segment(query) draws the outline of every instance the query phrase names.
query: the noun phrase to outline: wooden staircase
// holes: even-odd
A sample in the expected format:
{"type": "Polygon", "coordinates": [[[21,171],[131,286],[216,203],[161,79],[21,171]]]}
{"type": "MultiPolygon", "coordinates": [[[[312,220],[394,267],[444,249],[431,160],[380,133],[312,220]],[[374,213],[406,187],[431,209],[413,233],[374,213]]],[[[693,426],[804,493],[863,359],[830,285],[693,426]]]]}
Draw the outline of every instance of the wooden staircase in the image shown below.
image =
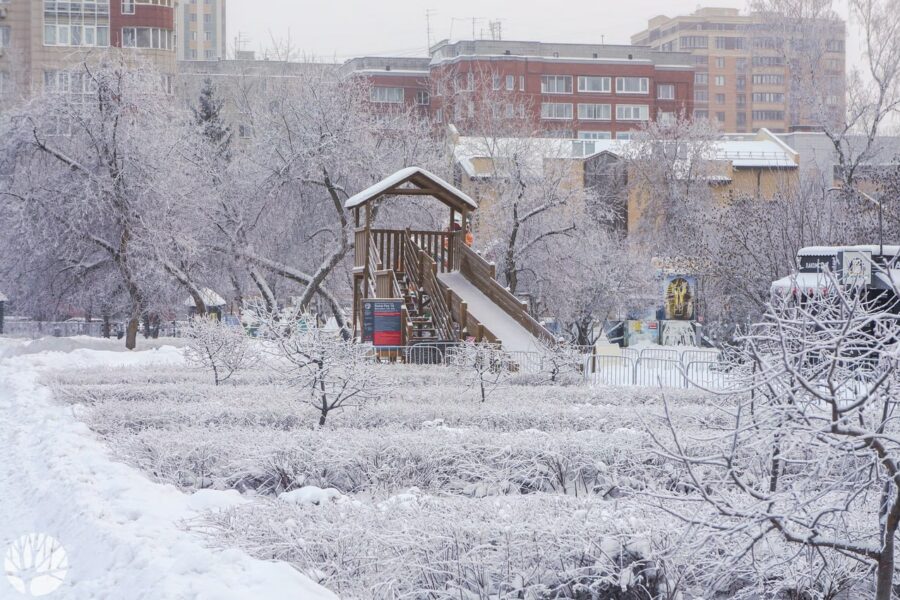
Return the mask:
{"type": "Polygon", "coordinates": [[[408,317],[407,324],[408,335],[407,340],[408,345],[441,341],[436,328],[434,316],[431,311],[431,302],[427,293],[423,289],[410,285],[410,281],[403,272],[397,274],[399,287],[404,303],[408,317]]]}

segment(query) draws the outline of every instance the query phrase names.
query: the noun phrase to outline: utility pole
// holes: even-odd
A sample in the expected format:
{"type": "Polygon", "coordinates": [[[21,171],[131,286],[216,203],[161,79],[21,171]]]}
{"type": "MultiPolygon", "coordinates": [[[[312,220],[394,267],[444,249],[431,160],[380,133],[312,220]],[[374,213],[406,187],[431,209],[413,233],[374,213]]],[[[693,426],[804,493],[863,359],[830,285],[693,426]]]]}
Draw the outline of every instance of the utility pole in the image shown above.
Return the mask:
{"type": "Polygon", "coordinates": [[[426,19],[426,29],[427,45],[427,49],[429,53],[432,45],[431,36],[432,32],[430,24],[430,20],[432,15],[437,12],[433,9],[426,9],[425,13],[426,19]]]}
{"type": "MultiPolygon", "coordinates": [[[[852,192],[861,196],[878,207],[879,244],[879,255],[883,257],[884,253],[883,236],[883,210],[882,203],[868,194],[857,189],[853,189],[852,192]]],[[[847,190],[837,187],[832,187],[827,190],[830,191],[846,192],[847,190]]]]}

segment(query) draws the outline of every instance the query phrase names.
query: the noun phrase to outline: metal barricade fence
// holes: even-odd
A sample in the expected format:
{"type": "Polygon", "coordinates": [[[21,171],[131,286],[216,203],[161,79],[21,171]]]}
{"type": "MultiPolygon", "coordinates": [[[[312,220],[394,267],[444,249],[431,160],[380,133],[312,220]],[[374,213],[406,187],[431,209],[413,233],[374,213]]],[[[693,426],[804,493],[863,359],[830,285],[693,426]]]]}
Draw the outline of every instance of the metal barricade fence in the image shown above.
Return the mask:
{"type": "Polygon", "coordinates": [[[693,361],[688,363],[685,369],[686,385],[691,387],[715,391],[724,391],[729,386],[728,375],[723,363],[710,361],[693,361]]]}
{"type": "Polygon", "coordinates": [[[680,361],[680,355],[677,350],[673,350],[658,348],[645,348],[640,351],[639,359],[648,359],[663,360],[680,361]]]}
{"type": "Polygon", "coordinates": [[[630,358],[625,356],[596,355],[586,357],[584,361],[584,370],[587,381],[594,385],[628,386],[634,384],[635,362],[630,358]]]}
{"type": "Polygon", "coordinates": [[[638,386],[678,388],[686,388],[686,382],[683,367],[680,361],[661,358],[650,358],[642,356],[635,364],[634,374],[634,384],[638,386]]]}
{"type": "Polygon", "coordinates": [[[720,350],[716,349],[697,349],[693,350],[687,350],[682,353],[680,358],[683,365],[688,365],[693,362],[719,362],[722,358],[722,354],[720,350]]]}

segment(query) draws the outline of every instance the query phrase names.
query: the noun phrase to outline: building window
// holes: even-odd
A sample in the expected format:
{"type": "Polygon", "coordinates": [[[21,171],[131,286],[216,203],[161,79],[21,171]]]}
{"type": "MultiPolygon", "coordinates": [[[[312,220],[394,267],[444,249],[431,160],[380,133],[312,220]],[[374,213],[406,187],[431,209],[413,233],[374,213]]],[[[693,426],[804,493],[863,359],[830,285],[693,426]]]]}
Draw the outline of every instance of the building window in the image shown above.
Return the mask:
{"type": "Polygon", "coordinates": [[[784,85],[784,75],[776,74],[761,74],[761,75],[752,75],[752,81],[754,85],[784,85]]]}
{"type": "Polygon", "coordinates": [[[239,124],[239,136],[244,139],[247,139],[251,137],[253,132],[252,126],[244,124],[239,124]]]}
{"type": "Polygon", "coordinates": [[[135,4],[134,0],[122,0],[121,6],[121,10],[122,14],[126,14],[131,15],[135,14],[135,4]]]}
{"type": "Polygon", "coordinates": [[[417,90],[415,98],[415,103],[420,106],[427,106],[430,102],[430,98],[429,94],[427,90],[417,90]]]}
{"type": "Polygon", "coordinates": [[[704,72],[695,72],[695,79],[694,83],[698,85],[708,85],[708,73],[704,72]]]}
{"type": "Polygon", "coordinates": [[[724,123],[725,121],[725,112],[717,112],[716,115],[716,120],[720,123],[724,123]]]}
{"type": "Polygon", "coordinates": [[[755,121],[784,121],[784,111],[768,110],[757,110],[752,112],[752,119],[755,121]]]}
{"type": "Polygon", "coordinates": [[[370,93],[370,100],[375,103],[392,103],[396,104],[403,103],[404,99],[404,88],[398,87],[372,86],[370,93]]]}
{"type": "Polygon", "coordinates": [[[708,48],[708,36],[682,36],[679,40],[679,46],[681,50],[698,49],[704,49],[708,48]]]}
{"type": "Polygon", "coordinates": [[[747,68],[747,58],[736,58],[735,61],[736,70],[739,72],[744,72],[747,68]]]}
{"type": "Polygon", "coordinates": [[[2,26],[0,29],[0,48],[7,48],[10,46],[11,32],[11,28],[8,26],[2,26]]]}
{"type": "Polygon", "coordinates": [[[541,94],[572,94],[572,76],[558,75],[541,75],[541,94]]]}
{"type": "Polygon", "coordinates": [[[747,123],[746,113],[744,112],[739,112],[736,114],[737,120],[737,126],[740,127],[746,127],[747,123]]]}
{"type": "Polygon", "coordinates": [[[440,123],[443,122],[443,109],[441,108],[435,112],[435,118],[436,122],[440,123]]]}
{"type": "Polygon", "coordinates": [[[716,49],[735,50],[743,49],[745,45],[745,39],[741,37],[716,37],[716,49]]]}
{"type": "Polygon", "coordinates": [[[725,94],[719,93],[718,92],[715,96],[716,104],[720,105],[724,105],[725,103],[725,98],[726,98],[725,94]]]}
{"type": "Polygon", "coordinates": [[[700,90],[694,89],[694,101],[697,102],[707,103],[709,101],[708,90],[700,90]]]}
{"type": "Polygon", "coordinates": [[[708,56],[704,55],[695,55],[693,58],[693,62],[695,66],[699,66],[708,67],[708,56]]]}
{"type": "Polygon", "coordinates": [[[212,41],[212,32],[210,31],[205,31],[204,33],[204,37],[205,41],[209,42],[212,41]]]}
{"type": "Polygon", "coordinates": [[[744,90],[746,87],[746,75],[738,75],[736,78],[736,88],[739,90],[744,90]]]}
{"type": "Polygon", "coordinates": [[[752,59],[752,67],[780,67],[784,65],[784,59],[780,56],[754,56],[752,59]]]}
{"type": "Polygon", "coordinates": [[[611,104],[586,104],[578,103],[578,120],[610,120],[611,116],[611,104]]]}
{"type": "Polygon", "coordinates": [[[752,94],[752,101],[755,103],[775,103],[780,104],[784,102],[784,93],[762,92],[752,94]]]}
{"type": "Polygon", "coordinates": [[[573,105],[570,103],[541,103],[541,119],[558,120],[571,120],[573,117],[573,105]]]}
{"type": "Polygon", "coordinates": [[[726,80],[726,79],[724,75],[717,75],[714,79],[715,86],[719,86],[720,87],[725,86],[726,80]]]}
{"type": "Polygon", "coordinates": [[[584,92],[607,93],[611,92],[611,77],[579,76],[578,79],[578,92],[584,92]]]}
{"type": "Polygon", "coordinates": [[[616,135],[616,139],[619,140],[631,140],[632,138],[632,133],[630,132],[617,132],[616,135]]]}
{"type": "Polygon", "coordinates": [[[826,68],[830,70],[843,70],[843,60],[834,58],[826,59],[826,68]]]}
{"type": "Polygon", "coordinates": [[[844,40],[839,40],[834,39],[826,41],[826,50],[829,52],[844,52],[844,40]]]}
{"type": "Polygon", "coordinates": [[[496,91],[501,89],[502,79],[501,75],[497,74],[492,74],[492,89],[496,91]]]}
{"type": "Polygon", "coordinates": [[[657,84],[657,98],[663,100],[675,100],[675,84],[657,84]]]}
{"type": "Polygon", "coordinates": [[[505,79],[505,86],[507,91],[512,91],[514,90],[515,82],[515,76],[513,75],[507,75],[505,79]]]}
{"type": "Polygon", "coordinates": [[[172,42],[173,38],[171,30],[145,27],[127,27],[122,29],[122,47],[131,48],[174,49],[172,42]]]}
{"type": "Polygon", "coordinates": [[[708,111],[706,110],[695,110],[694,113],[694,118],[697,119],[707,119],[708,117],[708,111]]]}
{"type": "Polygon", "coordinates": [[[524,92],[525,90],[525,76],[521,75],[519,77],[519,90],[524,92]]]}
{"type": "Polygon", "coordinates": [[[466,91],[473,91],[475,88],[475,76],[474,72],[467,72],[466,83],[466,91]]]}
{"type": "Polygon", "coordinates": [[[738,107],[742,107],[746,106],[746,95],[744,94],[737,94],[736,97],[736,103],[738,107]]]}
{"type": "Polygon", "coordinates": [[[720,69],[724,69],[725,67],[725,61],[724,57],[717,57],[716,60],[716,68],[720,69]]]}
{"type": "Polygon", "coordinates": [[[578,131],[578,139],[591,140],[607,140],[612,138],[611,132],[603,131],[578,131]]]}
{"type": "Polygon", "coordinates": [[[649,94],[649,79],[645,77],[616,77],[616,93],[639,94],[649,94]]]}
{"type": "Polygon", "coordinates": [[[624,121],[645,121],[649,120],[649,107],[646,105],[638,105],[620,104],[616,106],[616,119],[624,121]]]}

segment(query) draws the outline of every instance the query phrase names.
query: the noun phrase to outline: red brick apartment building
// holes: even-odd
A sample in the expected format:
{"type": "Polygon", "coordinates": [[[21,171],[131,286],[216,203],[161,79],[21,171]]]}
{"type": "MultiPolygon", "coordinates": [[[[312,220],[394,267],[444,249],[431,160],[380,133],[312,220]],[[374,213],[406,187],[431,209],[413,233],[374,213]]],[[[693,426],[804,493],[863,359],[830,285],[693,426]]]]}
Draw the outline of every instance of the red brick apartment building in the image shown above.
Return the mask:
{"type": "Polygon", "coordinates": [[[429,58],[366,57],[349,60],[345,66],[346,71],[368,77],[372,84],[372,100],[375,104],[418,106],[440,123],[454,123],[464,136],[472,131],[484,111],[492,111],[510,118],[528,117],[542,135],[591,139],[626,139],[634,129],[650,119],[673,119],[680,113],[691,114],[693,110],[694,61],[689,54],[656,51],[647,47],[482,40],[452,42],[443,41],[431,48],[429,58]]]}
{"type": "Polygon", "coordinates": [[[146,60],[159,70],[170,89],[175,76],[175,0],[0,0],[0,111],[7,104],[11,105],[43,90],[78,93],[64,71],[77,64],[98,48],[121,47],[146,60]]]}

